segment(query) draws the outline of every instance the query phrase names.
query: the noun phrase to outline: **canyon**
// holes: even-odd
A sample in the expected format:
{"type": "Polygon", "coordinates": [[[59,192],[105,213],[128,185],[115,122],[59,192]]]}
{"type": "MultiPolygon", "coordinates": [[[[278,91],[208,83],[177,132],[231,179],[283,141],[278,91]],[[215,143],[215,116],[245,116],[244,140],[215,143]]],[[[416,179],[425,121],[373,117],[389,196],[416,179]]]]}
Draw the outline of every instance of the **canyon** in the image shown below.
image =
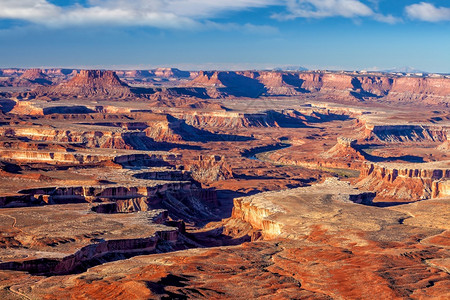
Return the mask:
{"type": "Polygon", "coordinates": [[[450,151],[450,79],[448,75],[315,71],[186,71],[171,68],[131,70],[17,69],[0,70],[0,299],[260,299],[445,299],[450,297],[450,151]]]}

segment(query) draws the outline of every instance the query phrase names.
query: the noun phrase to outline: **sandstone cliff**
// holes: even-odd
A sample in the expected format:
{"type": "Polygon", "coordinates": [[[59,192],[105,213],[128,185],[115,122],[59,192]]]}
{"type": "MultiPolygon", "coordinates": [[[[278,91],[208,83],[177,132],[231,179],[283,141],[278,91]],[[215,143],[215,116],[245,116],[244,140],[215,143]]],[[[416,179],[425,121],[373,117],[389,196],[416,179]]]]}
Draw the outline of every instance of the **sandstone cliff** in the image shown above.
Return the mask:
{"type": "Polygon", "coordinates": [[[40,96],[63,96],[82,97],[87,98],[96,96],[115,97],[121,98],[133,95],[129,87],[121,81],[113,71],[89,70],[81,70],[78,74],[69,81],[59,84],[59,85],[46,88],[39,88],[30,94],[40,96]]]}
{"type": "Polygon", "coordinates": [[[449,130],[449,126],[441,126],[424,124],[422,125],[416,124],[407,125],[409,124],[397,125],[377,125],[365,124],[365,136],[367,140],[374,139],[385,142],[420,142],[424,141],[439,142],[443,142],[447,140],[447,135],[449,130]]]}
{"type": "Polygon", "coordinates": [[[429,199],[439,194],[439,185],[436,185],[435,181],[444,181],[450,178],[450,162],[442,162],[418,164],[400,164],[388,163],[384,164],[378,163],[365,163],[361,171],[360,180],[357,184],[358,187],[377,192],[377,197],[381,199],[387,199],[405,201],[413,201],[421,199],[429,199]]]}
{"type": "MultiPolygon", "coordinates": [[[[255,229],[260,230],[264,239],[285,238],[290,238],[292,239],[301,238],[302,234],[298,228],[292,231],[292,227],[299,226],[303,228],[304,223],[301,221],[307,222],[312,219],[320,218],[319,216],[315,216],[313,211],[320,207],[326,210],[323,222],[328,222],[336,216],[337,209],[333,208],[336,204],[340,206],[345,206],[348,208],[353,208],[354,203],[363,204],[370,204],[375,194],[370,192],[359,191],[345,182],[341,182],[334,178],[329,178],[324,183],[311,186],[287,190],[272,192],[266,192],[242,198],[235,198],[232,215],[232,219],[237,219],[242,220],[248,223],[255,229]]],[[[337,221],[342,223],[342,218],[337,221]]]]}

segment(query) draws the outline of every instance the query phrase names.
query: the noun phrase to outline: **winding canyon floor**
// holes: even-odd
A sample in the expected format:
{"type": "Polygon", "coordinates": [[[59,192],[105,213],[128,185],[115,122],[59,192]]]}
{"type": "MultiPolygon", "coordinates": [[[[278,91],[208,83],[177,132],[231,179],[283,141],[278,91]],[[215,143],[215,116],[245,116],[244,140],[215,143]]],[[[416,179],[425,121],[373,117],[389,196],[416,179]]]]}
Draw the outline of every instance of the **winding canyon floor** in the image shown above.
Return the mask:
{"type": "Polygon", "coordinates": [[[450,133],[450,112],[445,105],[359,101],[345,103],[316,97],[273,97],[194,100],[156,104],[141,99],[107,100],[101,98],[21,99],[6,96],[0,103],[0,298],[5,299],[306,299],[450,299],[450,292],[450,133]]]}

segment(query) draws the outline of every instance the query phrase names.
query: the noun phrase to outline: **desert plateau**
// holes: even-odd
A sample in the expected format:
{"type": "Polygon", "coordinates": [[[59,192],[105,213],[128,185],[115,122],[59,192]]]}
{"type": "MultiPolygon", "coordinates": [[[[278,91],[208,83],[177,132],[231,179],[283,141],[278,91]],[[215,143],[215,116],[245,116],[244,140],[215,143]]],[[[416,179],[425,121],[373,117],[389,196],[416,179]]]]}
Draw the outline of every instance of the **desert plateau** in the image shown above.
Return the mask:
{"type": "Polygon", "coordinates": [[[188,72],[167,68],[143,71],[3,69],[0,124],[0,229],[0,298],[5,299],[145,299],[149,298],[172,299],[202,298],[217,299],[261,298],[268,299],[374,299],[404,299],[449,298],[450,194],[450,78],[376,73],[309,71],[188,72]]]}

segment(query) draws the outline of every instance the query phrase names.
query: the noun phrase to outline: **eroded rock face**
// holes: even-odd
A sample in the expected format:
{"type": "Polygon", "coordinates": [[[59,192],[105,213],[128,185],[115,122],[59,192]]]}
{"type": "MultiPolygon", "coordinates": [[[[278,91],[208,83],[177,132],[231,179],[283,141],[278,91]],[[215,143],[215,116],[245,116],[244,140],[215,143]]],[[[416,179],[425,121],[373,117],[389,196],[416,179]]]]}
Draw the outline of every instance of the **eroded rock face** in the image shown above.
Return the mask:
{"type": "Polygon", "coordinates": [[[46,76],[42,71],[41,69],[27,69],[20,77],[23,79],[34,80],[41,79],[45,79],[46,77],[46,76]]]}
{"type": "Polygon", "coordinates": [[[37,89],[33,94],[40,96],[64,95],[65,96],[83,97],[85,98],[97,96],[116,97],[123,98],[131,95],[132,94],[128,86],[122,82],[113,71],[87,70],[81,70],[78,74],[69,81],[53,87],[37,89]]]}
{"type": "Polygon", "coordinates": [[[360,180],[357,185],[366,189],[376,191],[377,197],[390,199],[402,199],[405,201],[417,199],[428,199],[432,197],[435,192],[433,194],[433,182],[450,178],[449,162],[438,162],[440,163],[417,164],[388,164],[368,163],[364,164],[361,173],[360,180]]]}
{"type": "Polygon", "coordinates": [[[400,77],[388,75],[356,75],[320,72],[247,72],[202,72],[188,85],[193,86],[210,88],[208,95],[214,98],[230,96],[238,96],[257,97],[261,95],[299,95],[307,93],[314,93],[325,94],[330,98],[345,100],[357,100],[382,98],[389,101],[413,102],[424,101],[428,103],[448,103],[449,87],[448,78],[430,78],[400,77]]]}
{"type": "Polygon", "coordinates": [[[153,69],[153,73],[155,74],[155,76],[166,78],[177,77],[183,78],[188,77],[190,77],[190,72],[184,71],[174,68],[158,68],[154,70],[153,69]]]}
{"type": "Polygon", "coordinates": [[[189,161],[187,165],[187,169],[192,173],[192,177],[200,182],[209,183],[221,180],[229,179],[233,177],[231,166],[227,164],[223,156],[212,155],[210,156],[199,156],[194,159],[189,161]]]}
{"type": "Polygon", "coordinates": [[[439,180],[433,181],[432,186],[432,198],[450,198],[450,180],[446,179],[443,179],[439,180]]]}
{"type": "Polygon", "coordinates": [[[338,137],[337,144],[325,153],[321,155],[324,159],[324,161],[317,162],[324,166],[341,167],[345,168],[358,169],[362,166],[362,164],[366,159],[357,146],[357,140],[352,138],[344,137],[338,137]]]}
{"type": "Polygon", "coordinates": [[[446,141],[449,128],[445,126],[421,125],[366,125],[366,129],[365,133],[367,139],[374,138],[384,142],[420,142],[424,141],[441,142],[446,141]]]}
{"type": "Polygon", "coordinates": [[[446,151],[450,150],[450,132],[447,132],[446,139],[443,143],[444,144],[439,145],[438,148],[438,149],[442,151],[446,151]]]}

